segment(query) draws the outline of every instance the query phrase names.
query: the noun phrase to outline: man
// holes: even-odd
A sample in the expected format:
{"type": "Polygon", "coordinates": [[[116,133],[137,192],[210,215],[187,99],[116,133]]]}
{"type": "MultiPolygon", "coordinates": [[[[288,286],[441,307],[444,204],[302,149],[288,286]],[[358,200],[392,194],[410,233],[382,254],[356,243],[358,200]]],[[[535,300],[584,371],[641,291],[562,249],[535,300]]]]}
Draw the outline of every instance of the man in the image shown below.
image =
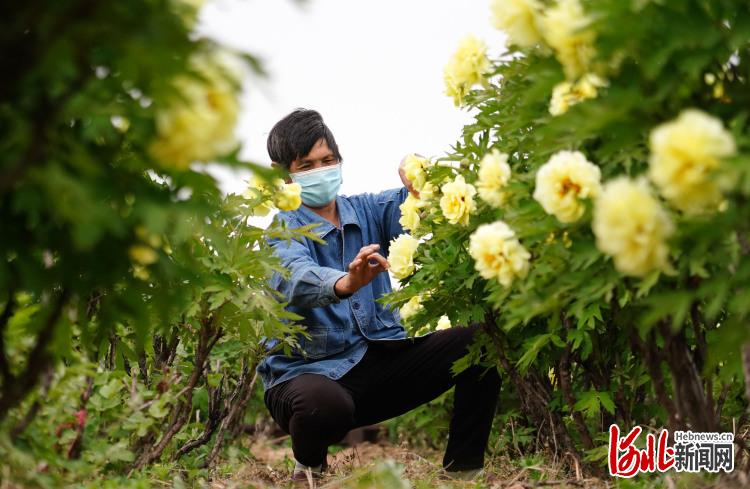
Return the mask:
{"type": "Polygon", "coordinates": [[[270,355],[257,367],[265,386],[265,402],[274,419],[291,436],[296,465],[292,479],[304,480],[310,472],[317,475],[326,467],[327,447],[341,440],[349,430],[395,417],[431,400],[456,385],[454,409],[443,465],[449,474],[459,478],[473,477],[480,472],[501,383],[497,371],[474,366],[454,377],[450,370],[453,362],[465,355],[477,325],[447,329],[417,338],[407,338],[397,312],[374,301],[391,290],[387,258],[390,240],[404,232],[399,222],[401,205],[412,188],[402,169],[398,170],[405,187],[345,197],[337,194],[341,183],[341,156],[333,135],[316,111],[297,109],[275,125],[268,137],[268,152],[273,163],[288,169],[290,180],[301,184],[303,205],[297,210],[277,214],[290,228],[319,223],[316,231],[326,244],[306,239],[289,241],[271,240],[274,251],[290,272],[288,280],[275,273],[271,284],[288,298],[287,309],[299,315],[311,338],[300,338],[300,349],[288,356],[281,353],[270,355]]]}

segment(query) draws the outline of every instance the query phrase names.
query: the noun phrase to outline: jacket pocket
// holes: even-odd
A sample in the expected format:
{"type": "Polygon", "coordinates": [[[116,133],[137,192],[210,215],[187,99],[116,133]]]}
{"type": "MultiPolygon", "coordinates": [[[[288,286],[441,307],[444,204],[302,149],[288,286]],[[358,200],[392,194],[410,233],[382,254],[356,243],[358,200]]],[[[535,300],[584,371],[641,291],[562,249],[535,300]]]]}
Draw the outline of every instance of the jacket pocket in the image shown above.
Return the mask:
{"type": "Polygon", "coordinates": [[[295,351],[297,354],[307,358],[314,359],[325,357],[328,353],[327,351],[329,330],[327,326],[323,325],[316,325],[312,326],[308,326],[307,331],[310,337],[308,338],[302,335],[298,335],[299,348],[295,351]]]}

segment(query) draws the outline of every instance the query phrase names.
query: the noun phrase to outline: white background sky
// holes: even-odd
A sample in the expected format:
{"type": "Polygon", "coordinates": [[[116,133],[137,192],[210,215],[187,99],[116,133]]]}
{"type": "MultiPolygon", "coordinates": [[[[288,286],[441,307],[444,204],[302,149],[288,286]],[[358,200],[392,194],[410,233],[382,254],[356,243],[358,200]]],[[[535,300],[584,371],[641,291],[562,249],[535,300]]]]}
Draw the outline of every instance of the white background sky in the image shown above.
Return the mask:
{"type": "MultiPolygon", "coordinates": [[[[302,5],[290,0],[208,0],[201,11],[198,31],[231,47],[254,54],[263,60],[270,78],[250,80],[242,97],[243,112],[236,131],[244,145],[243,156],[260,163],[271,165],[266,150],[267,133],[276,122],[298,106],[318,110],[335,136],[344,160],[342,194],[349,195],[401,186],[397,168],[402,157],[411,151],[430,156],[442,156],[460,136],[462,126],[470,120],[469,114],[455,107],[451,99],[444,94],[443,67],[463,36],[474,34],[488,44],[490,56],[503,50],[504,35],[491,26],[489,0],[310,0],[302,5]]],[[[211,172],[219,178],[223,191],[239,193],[244,189],[247,175],[211,172]]]]}

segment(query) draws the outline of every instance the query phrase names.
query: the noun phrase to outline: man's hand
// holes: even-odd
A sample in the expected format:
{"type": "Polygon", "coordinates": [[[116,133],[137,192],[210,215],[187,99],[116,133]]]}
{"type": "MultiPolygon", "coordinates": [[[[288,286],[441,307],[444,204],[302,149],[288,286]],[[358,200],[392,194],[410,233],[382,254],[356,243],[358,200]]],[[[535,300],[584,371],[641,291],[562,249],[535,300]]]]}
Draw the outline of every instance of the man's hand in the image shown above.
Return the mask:
{"type": "Polygon", "coordinates": [[[401,161],[398,169],[399,175],[404,185],[408,190],[415,198],[419,198],[419,193],[414,189],[411,181],[406,177],[404,169],[404,163],[409,156],[410,155],[406,155],[401,161]]]}
{"type": "Polygon", "coordinates": [[[371,244],[361,248],[357,255],[349,265],[349,269],[348,274],[339,279],[334,286],[335,293],[340,296],[352,294],[369,283],[380,273],[387,270],[389,268],[387,260],[376,251],[380,248],[380,244],[371,244]]]}

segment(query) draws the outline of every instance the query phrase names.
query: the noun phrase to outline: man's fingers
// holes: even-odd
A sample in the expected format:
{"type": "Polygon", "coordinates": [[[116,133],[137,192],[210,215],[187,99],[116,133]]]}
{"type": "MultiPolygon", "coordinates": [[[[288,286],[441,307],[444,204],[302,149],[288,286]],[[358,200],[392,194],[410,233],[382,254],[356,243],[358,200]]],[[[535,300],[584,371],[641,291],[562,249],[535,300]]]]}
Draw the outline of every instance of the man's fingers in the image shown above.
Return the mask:
{"type": "Polygon", "coordinates": [[[371,270],[377,267],[382,267],[382,271],[388,269],[388,262],[383,256],[377,253],[377,251],[380,247],[380,245],[376,243],[362,247],[357,255],[349,265],[349,271],[353,273],[361,273],[364,269],[365,263],[371,270]],[[370,263],[372,261],[375,263],[370,263]]]}
{"type": "Polygon", "coordinates": [[[372,253],[368,258],[368,264],[372,267],[377,266],[381,266],[385,269],[389,268],[388,267],[388,263],[386,259],[381,255],[377,253],[372,253]],[[371,263],[374,259],[375,263],[371,263]]]}
{"type": "Polygon", "coordinates": [[[380,248],[380,244],[371,244],[366,246],[362,247],[355,258],[359,258],[370,254],[375,251],[376,251],[380,248]]]}
{"type": "Polygon", "coordinates": [[[352,262],[360,260],[366,260],[368,256],[375,252],[380,248],[380,244],[372,244],[361,248],[360,250],[352,262]]]}

